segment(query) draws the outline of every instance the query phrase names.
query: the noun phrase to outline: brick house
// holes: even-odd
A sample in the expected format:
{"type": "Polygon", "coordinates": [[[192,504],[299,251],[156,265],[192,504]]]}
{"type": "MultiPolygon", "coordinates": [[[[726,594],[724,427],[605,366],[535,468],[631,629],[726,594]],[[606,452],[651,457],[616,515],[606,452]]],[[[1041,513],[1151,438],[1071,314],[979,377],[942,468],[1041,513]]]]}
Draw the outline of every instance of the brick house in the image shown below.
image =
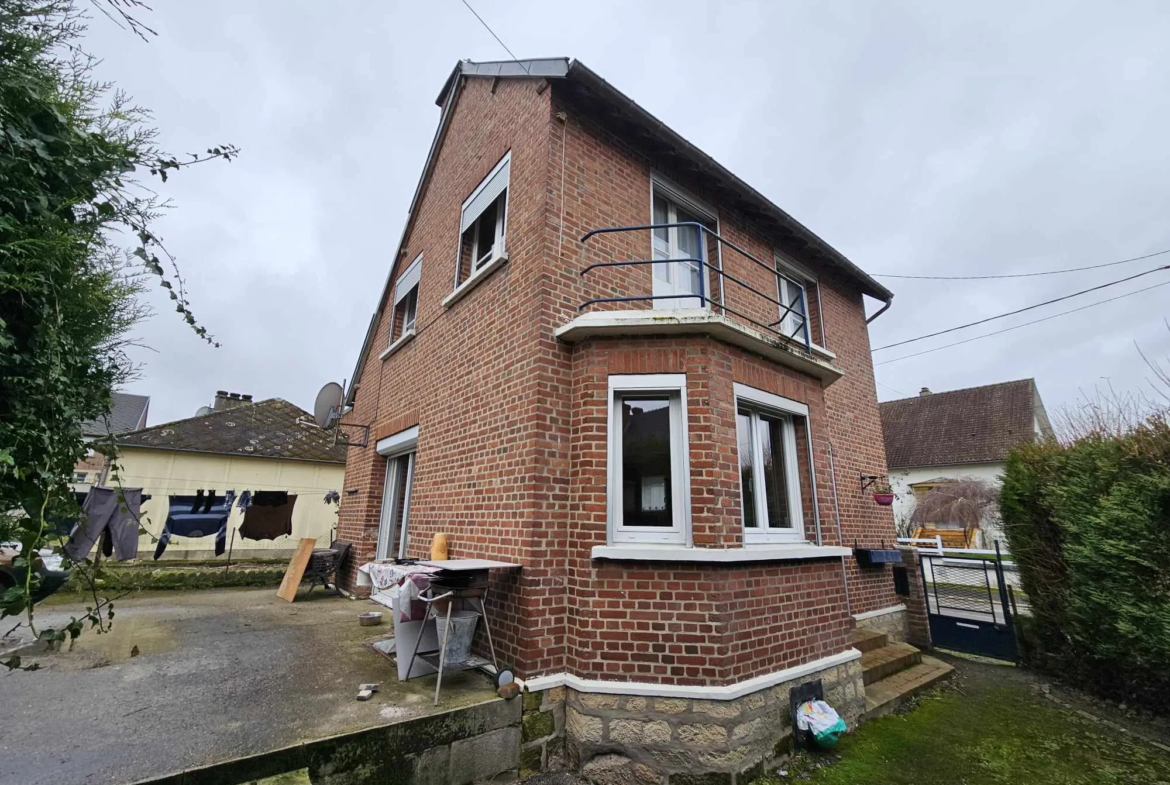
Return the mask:
{"type": "Polygon", "coordinates": [[[879,624],[899,635],[904,617],[888,570],[856,567],[851,548],[894,542],[893,516],[862,491],[859,476],[886,472],[863,298],[890,303],[891,293],[786,213],[576,60],[459,62],[439,93],[440,120],[384,290],[360,353],[344,422],[371,426],[369,446],[349,450],[338,536],[357,545],[351,568],[369,559],[427,555],[433,533],[447,533],[453,558],[482,557],[522,563],[522,571],[494,578],[496,646],[531,690],[568,695],[563,734],[571,764],[616,752],[662,771],[742,772],[769,756],[780,732],[760,718],[787,703],[787,686],[816,677],[851,721],[865,705],[858,652],[849,643],[854,626],[879,624]],[[680,716],[707,733],[674,730],[680,716]]]}

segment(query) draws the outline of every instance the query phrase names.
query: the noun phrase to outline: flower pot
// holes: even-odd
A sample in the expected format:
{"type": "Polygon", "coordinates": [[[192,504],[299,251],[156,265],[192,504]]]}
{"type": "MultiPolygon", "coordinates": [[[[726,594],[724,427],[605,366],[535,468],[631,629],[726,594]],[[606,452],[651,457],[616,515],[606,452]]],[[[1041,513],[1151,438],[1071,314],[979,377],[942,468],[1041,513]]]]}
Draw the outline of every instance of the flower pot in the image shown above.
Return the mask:
{"type": "Polygon", "coordinates": [[[893,503],[895,496],[893,493],[874,493],[873,498],[876,504],[880,506],[889,506],[893,503]]]}

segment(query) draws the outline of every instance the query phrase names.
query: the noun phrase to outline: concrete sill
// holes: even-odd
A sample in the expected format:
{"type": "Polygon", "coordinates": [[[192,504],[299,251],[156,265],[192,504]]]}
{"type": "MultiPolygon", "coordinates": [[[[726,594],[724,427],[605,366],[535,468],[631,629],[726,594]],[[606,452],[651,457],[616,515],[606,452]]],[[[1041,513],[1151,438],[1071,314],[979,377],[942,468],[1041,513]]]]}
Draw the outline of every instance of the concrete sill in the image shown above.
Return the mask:
{"type": "Polygon", "coordinates": [[[591,555],[592,559],[715,563],[747,563],[751,562],[835,558],[852,554],[851,548],[835,546],[821,546],[795,543],[787,545],[752,546],[736,549],[691,548],[674,545],[633,545],[593,546],[591,555]]]}
{"type": "Polygon", "coordinates": [[[379,360],[385,360],[415,338],[416,333],[413,328],[405,333],[387,347],[379,356],[379,360]]]}
{"type": "Polygon", "coordinates": [[[440,302],[444,308],[449,308],[465,296],[472,289],[510,259],[506,252],[495,257],[477,270],[440,302]]]}
{"type": "Polygon", "coordinates": [[[818,354],[831,358],[832,353],[817,346],[811,354],[801,346],[773,337],[701,307],[669,310],[610,310],[585,313],[559,328],[555,333],[557,338],[567,343],[574,343],[593,338],[657,335],[702,335],[739,347],[816,378],[826,387],[842,377],[845,373],[818,354]]]}

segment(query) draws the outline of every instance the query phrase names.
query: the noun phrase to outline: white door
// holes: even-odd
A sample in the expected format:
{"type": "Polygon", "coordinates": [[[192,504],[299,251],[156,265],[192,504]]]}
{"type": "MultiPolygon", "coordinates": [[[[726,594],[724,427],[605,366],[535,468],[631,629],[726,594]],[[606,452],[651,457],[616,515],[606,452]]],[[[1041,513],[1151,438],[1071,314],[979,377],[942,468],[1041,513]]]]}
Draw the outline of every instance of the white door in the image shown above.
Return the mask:
{"type": "Polygon", "coordinates": [[[410,452],[387,460],[386,474],[376,554],[377,559],[405,558],[408,539],[407,534],[415,452],[410,452]]]}
{"type": "MultiPolygon", "coordinates": [[[[685,296],[700,294],[699,286],[702,267],[698,261],[659,261],[672,259],[689,260],[705,259],[705,244],[701,242],[699,229],[695,227],[671,227],[653,230],[653,296],[666,298],[653,300],[654,307],[661,309],[692,308],[703,307],[703,302],[697,297],[685,296]]],[[[685,222],[699,222],[699,218],[660,194],[656,192],[653,197],[653,224],[669,224],[685,222]]]]}

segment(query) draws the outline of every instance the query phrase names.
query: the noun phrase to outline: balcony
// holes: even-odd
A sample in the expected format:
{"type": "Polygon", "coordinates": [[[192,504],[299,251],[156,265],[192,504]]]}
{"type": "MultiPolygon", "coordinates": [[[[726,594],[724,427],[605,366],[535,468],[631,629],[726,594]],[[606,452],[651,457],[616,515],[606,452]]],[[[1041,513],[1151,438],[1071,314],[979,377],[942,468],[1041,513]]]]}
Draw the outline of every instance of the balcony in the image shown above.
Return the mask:
{"type": "Polygon", "coordinates": [[[580,270],[583,299],[577,307],[578,315],[556,331],[557,338],[570,344],[596,337],[664,335],[703,335],[746,350],[815,377],[826,387],[844,375],[833,362],[836,356],[813,342],[805,286],[773,265],[765,263],[700,222],[685,222],[593,229],[581,238],[584,259],[599,258],[580,270]],[[644,253],[647,233],[651,239],[651,259],[611,260],[616,256],[634,256],[644,253]]]}

